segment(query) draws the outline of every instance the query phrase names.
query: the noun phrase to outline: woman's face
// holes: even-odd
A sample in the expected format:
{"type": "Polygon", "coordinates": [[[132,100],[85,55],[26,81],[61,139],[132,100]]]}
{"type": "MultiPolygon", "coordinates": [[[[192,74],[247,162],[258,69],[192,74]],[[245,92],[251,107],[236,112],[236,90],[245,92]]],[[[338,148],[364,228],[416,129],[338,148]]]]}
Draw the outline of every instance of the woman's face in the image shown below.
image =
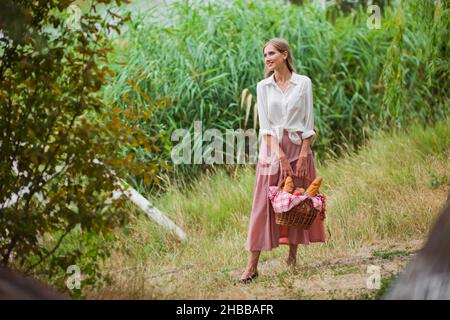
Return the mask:
{"type": "Polygon", "coordinates": [[[264,49],[264,56],[265,62],[269,70],[271,70],[280,69],[280,68],[285,62],[284,58],[287,57],[287,52],[282,53],[278,51],[277,50],[273,45],[269,44],[264,49]]]}

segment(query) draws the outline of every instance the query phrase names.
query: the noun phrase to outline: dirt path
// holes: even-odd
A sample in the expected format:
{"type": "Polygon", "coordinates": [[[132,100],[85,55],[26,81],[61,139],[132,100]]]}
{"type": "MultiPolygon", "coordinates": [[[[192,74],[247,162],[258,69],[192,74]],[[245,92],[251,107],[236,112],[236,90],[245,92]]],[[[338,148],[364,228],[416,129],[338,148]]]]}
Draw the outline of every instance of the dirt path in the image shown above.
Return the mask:
{"type": "MultiPolygon", "coordinates": [[[[295,271],[288,270],[282,265],[282,261],[272,260],[262,262],[259,268],[260,278],[250,284],[245,285],[239,284],[231,288],[225,288],[217,298],[226,299],[370,299],[377,298],[392,279],[401,272],[408,262],[422,245],[422,241],[416,240],[388,246],[375,246],[367,247],[349,257],[341,257],[306,265],[299,265],[295,271]],[[373,288],[374,283],[369,280],[373,278],[377,268],[379,269],[381,289],[373,288]],[[276,270],[283,270],[284,267],[285,271],[272,272],[276,270]],[[368,283],[372,284],[372,288],[368,288],[368,283]]],[[[239,277],[240,270],[230,272],[234,278],[239,277]]]]}

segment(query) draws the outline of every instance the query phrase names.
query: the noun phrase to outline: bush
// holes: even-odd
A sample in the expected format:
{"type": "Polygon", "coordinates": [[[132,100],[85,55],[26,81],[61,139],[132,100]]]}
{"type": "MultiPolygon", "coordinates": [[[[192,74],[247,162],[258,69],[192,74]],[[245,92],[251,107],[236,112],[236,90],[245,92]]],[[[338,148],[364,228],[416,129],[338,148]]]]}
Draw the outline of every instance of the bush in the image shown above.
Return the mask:
{"type": "MultiPolygon", "coordinates": [[[[93,10],[98,3],[93,2],[88,11],[80,15],[79,23],[67,24],[69,1],[42,1],[2,1],[0,8],[0,119],[1,136],[0,171],[0,263],[28,274],[43,276],[60,288],[65,288],[64,275],[69,265],[76,264],[84,268],[83,273],[87,284],[95,283],[97,261],[107,255],[109,249],[91,241],[95,233],[107,240],[112,230],[126,223],[130,214],[123,197],[108,201],[117,187],[117,177],[124,177],[125,169],[147,182],[160,170],[160,162],[149,163],[137,158],[130,151],[125,158],[121,150],[139,147],[153,153],[152,143],[159,140],[131,124],[136,114],[131,110],[126,114],[119,110],[106,113],[99,91],[113,72],[107,68],[100,68],[99,63],[107,63],[107,53],[112,50],[108,36],[114,31],[120,32],[119,28],[130,17],[117,15],[105,9],[113,19],[104,20],[93,10]],[[72,247],[64,242],[78,237],[80,245],[72,247]]],[[[103,0],[98,2],[108,5],[111,1],[103,0]]]]}

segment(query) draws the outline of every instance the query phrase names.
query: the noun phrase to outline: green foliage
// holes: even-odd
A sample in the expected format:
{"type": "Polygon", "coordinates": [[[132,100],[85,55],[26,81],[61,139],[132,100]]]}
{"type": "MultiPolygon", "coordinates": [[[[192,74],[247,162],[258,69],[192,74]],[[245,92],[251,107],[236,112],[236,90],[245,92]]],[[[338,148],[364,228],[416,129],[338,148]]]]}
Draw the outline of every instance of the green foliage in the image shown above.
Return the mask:
{"type": "MultiPolygon", "coordinates": [[[[299,73],[308,75],[313,81],[316,132],[318,136],[314,148],[319,157],[338,156],[344,148],[358,147],[376,131],[407,127],[414,122],[429,125],[449,113],[448,92],[448,18],[449,4],[445,1],[404,1],[389,7],[389,1],[377,1],[382,5],[381,29],[368,29],[366,6],[356,6],[345,15],[329,13],[337,10],[333,5],[324,12],[315,10],[308,4],[298,6],[282,1],[248,1],[236,0],[223,5],[193,4],[186,1],[176,1],[166,8],[164,14],[155,10],[139,15],[127,24],[129,32],[117,39],[117,45],[111,60],[121,63],[111,67],[116,73],[114,80],[104,91],[106,100],[117,101],[122,94],[131,90],[126,79],[142,74],[136,85],[145,95],[169,97],[172,108],[164,108],[151,119],[139,122],[152,135],[161,134],[168,138],[173,130],[180,128],[188,129],[192,136],[195,119],[202,122],[202,130],[218,129],[224,134],[226,129],[253,128],[256,124],[248,118],[249,110],[241,107],[241,95],[247,88],[252,93],[254,106],[256,84],[263,76],[262,45],[270,38],[280,36],[286,38],[292,47],[294,60],[299,73]]],[[[175,167],[175,177],[190,179],[209,166],[180,165],[175,167]]],[[[168,143],[164,158],[169,159],[170,149],[178,142],[168,143]]]]}
{"type": "Polygon", "coordinates": [[[160,138],[148,134],[133,124],[137,112],[114,108],[106,111],[99,91],[113,73],[107,68],[99,65],[108,63],[107,53],[111,51],[110,37],[129,19],[129,15],[118,15],[105,8],[108,18],[102,18],[95,10],[98,3],[107,6],[111,0],[94,1],[80,17],[78,28],[67,24],[67,7],[72,1],[2,1],[0,8],[0,126],[0,263],[26,273],[44,276],[60,288],[65,288],[64,275],[69,264],[78,264],[88,286],[93,284],[98,274],[97,262],[108,255],[108,249],[91,239],[94,234],[108,239],[110,232],[128,221],[130,214],[123,197],[107,202],[118,187],[113,171],[120,177],[125,177],[124,171],[130,171],[148,183],[152,176],[150,172],[157,173],[164,164],[159,161],[151,164],[128,153],[124,157],[123,150],[143,149],[150,153],[155,151],[152,147],[160,138]],[[77,239],[78,246],[69,246],[71,239],[77,239]],[[16,195],[17,200],[8,203],[16,195]]]}
{"type": "Polygon", "coordinates": [[[448,97],[449,77],[449,33],[450,22],[448,15],[450,11],[450,5],[448,1],[440,1],[427,0],[423,1],[403,1],[395,14],[395,18],[387,27],[396,28],[396,33],[387,53],[387,60],[383,70],[383,76],[386,90],[382,106],[385,111],[379,114],[379,121],[390,126],[405,127],[412,123],[430,124],[448,116],[450,110],[448,97]]]}
{"type": "Polygon", "coordinates": [[[430,181],[430,187],[433,189],[435,189],[441,186],[441,185],[445,185],[450,186],[450,176],[446,175],[440,177],[433,174],[432,175],[430,181]]]}
{"type": "MultiPolygon", "coordinates": [[[[109,258],[118,236],[114,233],[99,233],[82,229],[81,225],[77,225],[67,236],[50,259],[34,270],[34,274],[39,277],[44,281],[49,281],[59,286],[65,285],[69,279],[69,274],[66,266],[75,265],[80,268],[82,278],[80,285],[80,289],[75,288],[70,291],[71,295],[75,297],[83,297],[83,291],[87,288],[95,287],[99,288],[109,284],[112,279],[100,269],[99,261],[109,258]]],[[[51,234],[47,233],[45,239],[45,247],[49,249],[55,246],[56,242],[62,234],[61,230],[51,234]]],[[[28,259],[31,262],[39,261],[39,257],[35,255],[30,255],[28,259]]]]}
{"type": "Polygon", "coordinates": [[[382,251],[375,251],[371,254],[375,257],[380,257],[383,259],[391,259],[400,256],[408,256],[414,253],[414,252],[407,250],[394,250],[392,251],[386,250],[382,251]]]}

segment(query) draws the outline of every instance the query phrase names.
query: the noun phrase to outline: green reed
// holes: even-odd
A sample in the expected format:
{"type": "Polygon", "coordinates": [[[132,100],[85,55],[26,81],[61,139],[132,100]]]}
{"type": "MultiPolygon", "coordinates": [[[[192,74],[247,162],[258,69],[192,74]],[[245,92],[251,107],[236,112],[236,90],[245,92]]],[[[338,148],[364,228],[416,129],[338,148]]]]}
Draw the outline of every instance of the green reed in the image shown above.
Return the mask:
{"type": "MultiPolygon", "coordinates": [[[[168,97],[173,106],[159,108],[150,119],[139,124],[152,135],[164,135],[168,141],[174,129],[183,128],[193,132],[194,121],[202,121],[203,130],[218,129],[224,134],[226,129],[257,128],[255,108],[256,83],[263,78],[264,63],[261,46],[269,39],[277,36],[284,37],[292,45],[294,61],[299,73],[309,76],[313,80],[315,127],[318,137],[313,147],[319,158],[324,159],[340,155],[343,149],[357,148],[375,131],[406,127],[415,122],[427,125],[449,114],[448,92],[448,23],[449,3],[444,1],[404,1],[395,7],[384,7],[380,29],[369,29],[366,24],[369,14],[361,8],[346,16],[340,15],[329,22],[327,14],[308,5],[298,6],[280,1],[251,1],[235,0],[226,5],[189,4],[185,1],[174,2],[164,12],[148,11],[135,17],[124,34],[117,39],[118,44],[112,59],[123,63],[110,66],[118,73],[111,84],[105,91],[105,99],[119,99],[126,91],[142,102],[142,98],[126,80],[137,77],[136,86],[150,98],[168,97]],[[248,95],[247,90],[254,99],[242,98],[242,93],[248,95]]],[[[181,165],[175,167],[175,175],[169,174],[168,178],[196,177],[196,173],[212,167],[209,165],[181,165]]],[[[169,147],[166,158],[170,158],[169,147]]]]}

